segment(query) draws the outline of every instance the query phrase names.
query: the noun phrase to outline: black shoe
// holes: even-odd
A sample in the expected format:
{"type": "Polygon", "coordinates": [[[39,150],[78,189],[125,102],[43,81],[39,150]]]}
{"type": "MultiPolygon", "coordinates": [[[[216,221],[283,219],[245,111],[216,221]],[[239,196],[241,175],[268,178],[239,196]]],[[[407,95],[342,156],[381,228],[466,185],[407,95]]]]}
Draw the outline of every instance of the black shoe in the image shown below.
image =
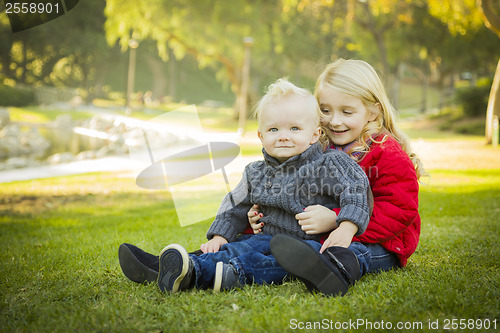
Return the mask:
{"type": "Polygon", "coordinates": [[[120,266],[125,276],[131,280],[138,283],[152,283],[157,281],[158,276],[159,258],[156,256],[146,252],[131,244],[124,243],[120,245],[118,253],[120,266]]]}
{"type": "Polygon", "coordinates": [[[221,291],[236,289],[241,289],[242,285],[239,280],[239,276],[237,271],[235,267],[231,264],[225,264],[222,262],[217,262],[216,266],[216,270],[214,282],[214,292],[217,293],[221,291]]]}
{"type": "Polygon", "coordinates": [[[189,289],[194,287],[194,283],[195,275],[194,266],[186,250],[181,246],[177,244],[171,244],[163,249],[160,254],[160,258],[158,280],[158,286],[162,292],[168,291],[174,293],[183,290],[189,289]]]}
{"type": "Polygon", "coordinates": [[[344,295],[347,291],[349,286],[354,284],[361,276],[359,263],[355,254],[351,250],[341,247],[331,247],[320,253],[309,244],[304,241],[288,235],[278,234],[271,239],[271,252],[279,264],[289,273],[299,278],[307,285],[310,290],[318,290],[327,296],[344,295]]]}

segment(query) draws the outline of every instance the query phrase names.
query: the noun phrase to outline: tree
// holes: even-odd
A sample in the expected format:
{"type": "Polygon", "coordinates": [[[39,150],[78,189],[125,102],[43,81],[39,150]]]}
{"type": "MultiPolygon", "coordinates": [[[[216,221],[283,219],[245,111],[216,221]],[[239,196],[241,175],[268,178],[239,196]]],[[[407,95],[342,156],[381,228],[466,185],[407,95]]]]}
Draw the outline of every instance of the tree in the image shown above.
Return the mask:
{"type": "MultiPolygon", "coordinates": [[[[500,37],[499,30],[500,32],[500,8],[494,6],[494,1],[490,0],[427,0],[431,9],[431,13],[447,23],[449,28],[452,33],[456,33],[465,34],[469,31],[473,31],[484,25],[494,32],[500,37]]],[[[488,104],[485,129],[486,129],[486,140],[487,144],[491,144],[492,140],[492,123],[493,115],[500,116],[500,91],[499,87],[500,75],[500,60],[495,60],[497,64],[488,104]]]]}
{"type": "MultiPolygon", "coordinates": [[[[493,116],[496,115],[500,118],[500,60],[499,58],[492,86],[488,103],[485,130],[485,135],[487,144],[491,144],[493,135],[493,116]]],[[[494,8],[492,0],[477,0],[478,6],[481,10],[486,27],[496,33],[499,38],[500,36],[500,17],[499,8],[494,8]]]]}
{"type": "Polygon", "coordinates": [[[175,57],[180,60],[187,54],[192,55],[197,61],[200,67],[210,66],[216,69],[218,78],[229,82],[233,91],[238,96],[241,83],[240,70],[243,60],[243,37],[250,35],[254,35],[258,43],[262,43],[261,38],[266,38],[265,27],[259,24],[261,17],[266,15],[264,9],[270,5],[265,1],[253,3],[243,0],[224,2],[214,0],[201,2],[185,1],[138,0],[132,1],[108,0],[106,4],[106,31],[108,42],[113,45],[117,40],[125,51],[128,41],[132,38],[139,40],[151,39],[156,41],[159,54],[166,61],[169,57],[168,49],[172,50],[175,57]]]}
{"type": "Polygon", "coordinates": [[[66,14],[54,20],[27,30],[14,33],[10,31],[6,17],[2,17],[0,24],[0,32],[2,36],[0,40],[0,54],[3,76],[14,80],[18,83],[34,85],[43,84],[52,86],[82,88],[87,92],[85,96],[89,102],[94,94],[98,94],[110,64],[117,55],[117,48],[109,48],[106,42],[104,32],[104,2],[97,0],[82,1],[72,10],[66,14]]]}

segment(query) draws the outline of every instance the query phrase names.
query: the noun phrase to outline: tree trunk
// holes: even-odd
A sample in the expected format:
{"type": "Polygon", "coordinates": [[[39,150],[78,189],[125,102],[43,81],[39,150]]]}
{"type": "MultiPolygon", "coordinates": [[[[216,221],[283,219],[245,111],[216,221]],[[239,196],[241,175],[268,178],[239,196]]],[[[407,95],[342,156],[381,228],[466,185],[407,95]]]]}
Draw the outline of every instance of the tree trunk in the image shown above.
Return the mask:
{"type": "Polygon", "coordinates": [[[424,114],[427,110],[427,99],[429,83],[429,76],[424,73],[422,81],[422,91],[421,100],[420,113],[424,114]]]}
{"type": "MultiPolygon", "coordinates": [[[[485,132],[486,144],[492,144],[493,124],[493,116],[495,115],[500,116],[500,61],[499,59],[497,66],[489,97],[486,118],[485,132]]],[[[481,11],[483,15],[483,20],[486,26],[500,37],[500,16],[497,7],[495,10],[493,0],[477,0],[477,6],[481,11]]]]}
{"type": "Polygon", "coordinates": [[[153,77],[152,98],[155,100],[160,100],[164,95],[166,89],[167,81],[165,76],[163,63],[160,59],[155,56],[151,55],[147,55],[146,58],[147,63],[150,69],[151,73],[153,77]]]}
{"type": "Polygon", "coordinates": [[[176,87],[177,87],[176,70],[177,65],[173,50],[169,48],[168,72],[168,88],[169,96],[171,97],[172,101],[175,101],[177,92],[176,87]]]}
{"type": "Polygon", "coordinates": [[[400,98],[400,94],[401,78],[402,74],[401,65],[397,64],[395,68],[394,74],[390,75],[391,77],[391,83],[390,87],[391,91],[390,92],[392,96],[393,104],[394,108],[399,111],[400,98]]]}
{"type": "Polygon", "coordinates": [[[498,7],[495,12],[494,4],[492,0],[477,0],[477,6],[480,10],[483,16],[483,20],[486,27],[490,29],[500,37],[500,17],[496,11],[500,10],[498,7]]]}
{"type": "Polygon", "coordinates": [[[490,93],[487,110],[485,131],[486,141],[487,145],[492,143],[493,127],[493,116],[496,115],[500,117],[500,61],[499,59],[495,74],[490,93]]]}

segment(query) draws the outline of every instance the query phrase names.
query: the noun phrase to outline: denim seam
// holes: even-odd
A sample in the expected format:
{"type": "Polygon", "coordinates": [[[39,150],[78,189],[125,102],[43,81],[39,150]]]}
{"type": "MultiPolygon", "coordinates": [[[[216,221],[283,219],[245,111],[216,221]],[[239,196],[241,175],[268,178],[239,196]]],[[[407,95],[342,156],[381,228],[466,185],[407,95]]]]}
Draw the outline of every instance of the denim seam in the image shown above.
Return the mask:
{"type": "Polygon", "coordinates": [[[360,256],[367,257],[365,258],[371,257],[370,255],[370,251],[368,250],[362,253],[360,253],[360,256]]]}
{"type": "Polygon", "coordinates": [[[190,258],[193,263],[194,268],[195,272],[195,286],[198,286],[199,276],[200,278],[201,272],[201,268],[197,260],[196,256],[189,255],[190,258]]]}
{"type": "Polygon", "coordinates": [[[242,285],[244,285],[246,284],[246,280],[244,272],[243,267],[240,262],[237,258],[234,258],[229,261],[229,264],[231,264],[235,267],[238,274],[239,280],[242,285]]]}
{"type": "Polygon", "coordinates": [[[392,255],[389,252],[388,254],[373,256],[372,254],[371,259],[374,260],[382,260],[392,255]]]}

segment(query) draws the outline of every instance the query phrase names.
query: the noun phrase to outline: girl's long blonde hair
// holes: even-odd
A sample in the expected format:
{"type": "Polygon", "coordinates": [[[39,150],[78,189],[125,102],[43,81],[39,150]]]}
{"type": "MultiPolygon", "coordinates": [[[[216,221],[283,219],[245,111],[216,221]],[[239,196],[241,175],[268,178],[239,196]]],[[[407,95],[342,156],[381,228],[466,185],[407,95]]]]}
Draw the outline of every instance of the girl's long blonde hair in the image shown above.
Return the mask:
{"type": "MultiPolygon", "coordinates": [[[[389,134],[397,141],[408,155],[414,165],[416,172],[418,178],[426,173],[422,163],[416,154],[412,152],[409,139],[397,126],[395,121],[396,115],[396,111],[390,102],[381,79],[371,65],[361,60],[351,60],[339,59],[327,66],[316,82],[315,95],[319,102],[319,92],[325,87],[333,89],[338,92],[350,95],[360,99],[368,110],[377,115],[375,120],[367,123],[362,132],[359,139],[359,146],[355,148],[353,152],[357,151],[366,152],[369,150],[368,139],[374,140],[376,134],[389,134]]],[[[385,135],[382,140],[378,143],[385,141],[386,137],[385,135]]]]}

